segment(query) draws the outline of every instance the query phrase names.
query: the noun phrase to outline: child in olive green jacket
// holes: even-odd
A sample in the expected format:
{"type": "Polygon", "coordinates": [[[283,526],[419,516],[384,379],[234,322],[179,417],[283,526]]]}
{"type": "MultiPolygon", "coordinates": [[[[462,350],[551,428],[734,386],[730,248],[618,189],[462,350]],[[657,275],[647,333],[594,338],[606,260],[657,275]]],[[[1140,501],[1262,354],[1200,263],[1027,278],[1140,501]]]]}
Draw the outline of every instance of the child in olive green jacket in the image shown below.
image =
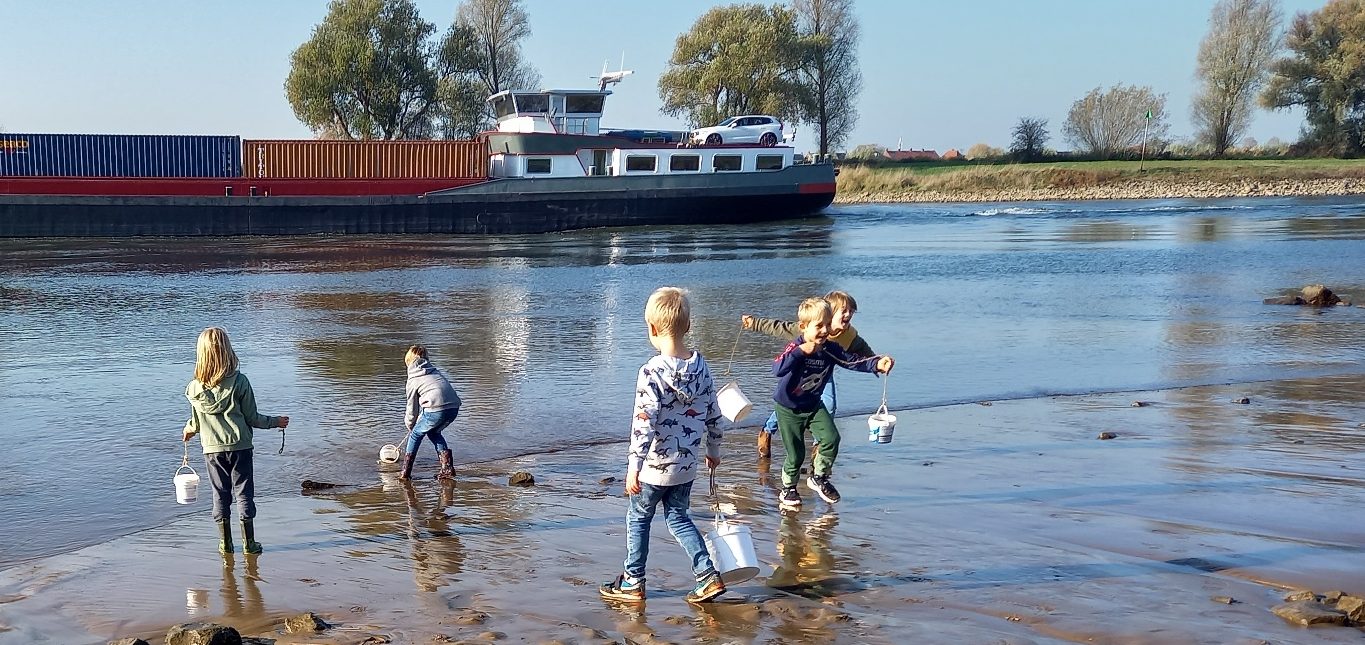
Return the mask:
{"type": "MultiPolygon", "coordinates": [[[[856,299],[844,291],[834,290],[823,296],[833,309],[829,339],[849,353],[859,357],[875,356],[875,352],[851,325],[851,319],[857,311],[856,299]]],[[[745,313],[741,318],[742,329],[762,333],[786,340],[800,334],[797,322],[755,317],[745,313]]],[[[769,458],[772,437],[778,430],[777,415],[775,410],[767,420],[757,439],[758,454],[762,458],[769,458]]],[[[821,394],[821,399],[831,416],[837,414],[837,394],[832,376],[821,394]]]]}
{"type": "Polygon", "coordinates": [[[228,521],[230,506],[235,496],[238,507],[243,535],[243,553],[258,554],[264,549],[254,536],[254,478],[252,458],[253,440],[252,428],[286,428],[290,417],[259,415],[251,385],[246,376],[238,371],[238,360],[225,330],[212,326],[202,331],[197,341],[195,377],[187,386],[185,394],[191,405],[191,415],[183,430],[183,442],[199,434],[213,490],[213,518],[218,525],[221,553],[228,554],[234,550],[228,521]]]}

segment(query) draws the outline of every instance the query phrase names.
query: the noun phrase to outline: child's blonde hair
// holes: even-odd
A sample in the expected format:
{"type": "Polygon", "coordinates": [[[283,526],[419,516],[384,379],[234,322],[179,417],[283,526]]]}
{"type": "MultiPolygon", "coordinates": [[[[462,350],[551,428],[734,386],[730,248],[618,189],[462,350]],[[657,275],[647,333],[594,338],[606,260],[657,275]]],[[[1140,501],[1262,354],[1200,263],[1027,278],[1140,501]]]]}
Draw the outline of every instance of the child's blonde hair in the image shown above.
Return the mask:
{"type": "Polygon", "coordinates": [[[832,309],[829,302],[823,298],[817,297],[811,297],[802,301],[798,307],[797,318],[799,323],[804,325],[814,321],[832,316],[832,309]]]}
{"type": "Polygon", "coordinates": [[[843,309],[852,313],[856,313],[858,308],[856,301],[851,295],[846,292],[839,290],[832,290],[823,297],[830,305],[832,309],[843,309]]]}
{"type": "Polygon", "coordinates": [[[232,347],[226,330],[220,327],[208,327],[203,330],[197,339],[196,352],[195,379],[206,387],[218,386],[226,376],[236,372],[239,364],[237,356],[232,347]]]}
{"type": "Polygon", "coordinates": [[[676,287],[661,287],[653,292],[647,302],[645,310],[646,321],[657,329],[659,335],[679,337],[685,334],[690,328],[690,305],[684,290],[676,287]]]}
{"type": "Polygon", "coordinates": [[[412,364],[416,358],[427,358],[427,350],[423,345],[415,344],[410,346],[405,355],[404,360],[405,364],[412,364]]]}

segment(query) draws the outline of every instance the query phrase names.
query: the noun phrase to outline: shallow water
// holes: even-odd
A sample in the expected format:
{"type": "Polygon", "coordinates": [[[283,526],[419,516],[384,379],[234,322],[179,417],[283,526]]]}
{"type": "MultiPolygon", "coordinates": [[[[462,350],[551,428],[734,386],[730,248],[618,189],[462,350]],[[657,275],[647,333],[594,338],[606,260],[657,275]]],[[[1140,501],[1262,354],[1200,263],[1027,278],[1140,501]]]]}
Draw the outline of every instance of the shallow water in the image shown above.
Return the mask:
{"type": "MultiPolygon", "coordinates": [[[[257,434],[258,495],[296,491],[298,480],[370,481],[378,448],[402,437],[403,350],[413,341],[429,345],[434,363],[451,375],[466,404],[452,432],[459,464],[621,439],[635,371],[649,353],[642,322],[642,303],[653,288],[670,283],[691,289],[695,339],[719,375],[729,369],[761,408],[772,385],[767,363],[782,342],[736,331],[740,312],[790,318],[800,298],[840,287],[860,300],[855,325],[876,349],[896,355],[899,365],[887,383],[891,408],[916,408],[949,402],[1323,376],[1361,375],[1365,308],[1312,309],[1264,306],[1260,300],[1318,281],[1365,302],[1365,204],[1358,198],[839,207],[822,220],[706,230],[607,230],[525,237],[417,239],[411,237],[0,241],[0,443],[0,566],[77,548],[205,509],[176,506],[170,480],[182,454],[178,434],[188,410],[181,392],[192,371],[194,338],[208,324],[228,327],[264,413],[292,416],[282,455],[276,430],[257,434]]],[[[839,375],[841,414],[865,414],[880,403],[880,381],[861,375],[839,375]]],[[[1266,426],[1284,434],[1300,431],[1297,420],[1283,417],[1266,426]]]]}

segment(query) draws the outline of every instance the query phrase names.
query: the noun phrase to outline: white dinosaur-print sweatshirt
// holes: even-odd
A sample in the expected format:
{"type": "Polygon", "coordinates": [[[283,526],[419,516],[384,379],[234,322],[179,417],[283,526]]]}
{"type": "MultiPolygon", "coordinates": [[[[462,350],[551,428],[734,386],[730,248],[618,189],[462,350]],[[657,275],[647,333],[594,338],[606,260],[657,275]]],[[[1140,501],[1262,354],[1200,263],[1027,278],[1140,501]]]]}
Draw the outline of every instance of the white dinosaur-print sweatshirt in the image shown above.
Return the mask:
{"type": "Polygon", "coordinates": [[[719,423],[722,418],[717,404],[715,387],[708,367],[700,352],[695,352],[686,360],[659,355],[655,356],[642,366],[638,375],[629,453],[628,472],[638,473],[641,482],[657,486],[672,486],[690,482],[696,478],[703,466],[698,454],[704,450],[706,455],[719,459],[722,434],[719,423]]]}

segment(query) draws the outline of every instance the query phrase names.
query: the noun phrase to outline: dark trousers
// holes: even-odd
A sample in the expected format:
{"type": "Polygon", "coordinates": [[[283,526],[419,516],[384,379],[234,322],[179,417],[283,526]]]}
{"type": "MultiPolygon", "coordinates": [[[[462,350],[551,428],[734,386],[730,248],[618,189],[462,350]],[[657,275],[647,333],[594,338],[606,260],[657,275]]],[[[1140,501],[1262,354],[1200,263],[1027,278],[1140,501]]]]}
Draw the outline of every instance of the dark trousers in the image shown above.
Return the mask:
{"type": "Polygon", "coordinates": [[[783,485],[788,487],[796,485],[805,456],[805,435],[808,429],[819,445],[813,464],[814,474],[826,476],[830,473],[839,450],[840,434],[832,418],[822,403],[816,410],[804,412],[798,412],[778,404],[774,406],[778,421],[779,433],[784,445],[785,455],[783,474],[783,485]]]}
{"type": "Polygon", "coordinates": [[[205,459],[213,491],[213,516],[215,521],[229,519],[231,505],[235,497],[237,504],[240,519],[253,519],[256,512],[254,501],[253,453],[251,449],[206,454],[205,459]]]}

